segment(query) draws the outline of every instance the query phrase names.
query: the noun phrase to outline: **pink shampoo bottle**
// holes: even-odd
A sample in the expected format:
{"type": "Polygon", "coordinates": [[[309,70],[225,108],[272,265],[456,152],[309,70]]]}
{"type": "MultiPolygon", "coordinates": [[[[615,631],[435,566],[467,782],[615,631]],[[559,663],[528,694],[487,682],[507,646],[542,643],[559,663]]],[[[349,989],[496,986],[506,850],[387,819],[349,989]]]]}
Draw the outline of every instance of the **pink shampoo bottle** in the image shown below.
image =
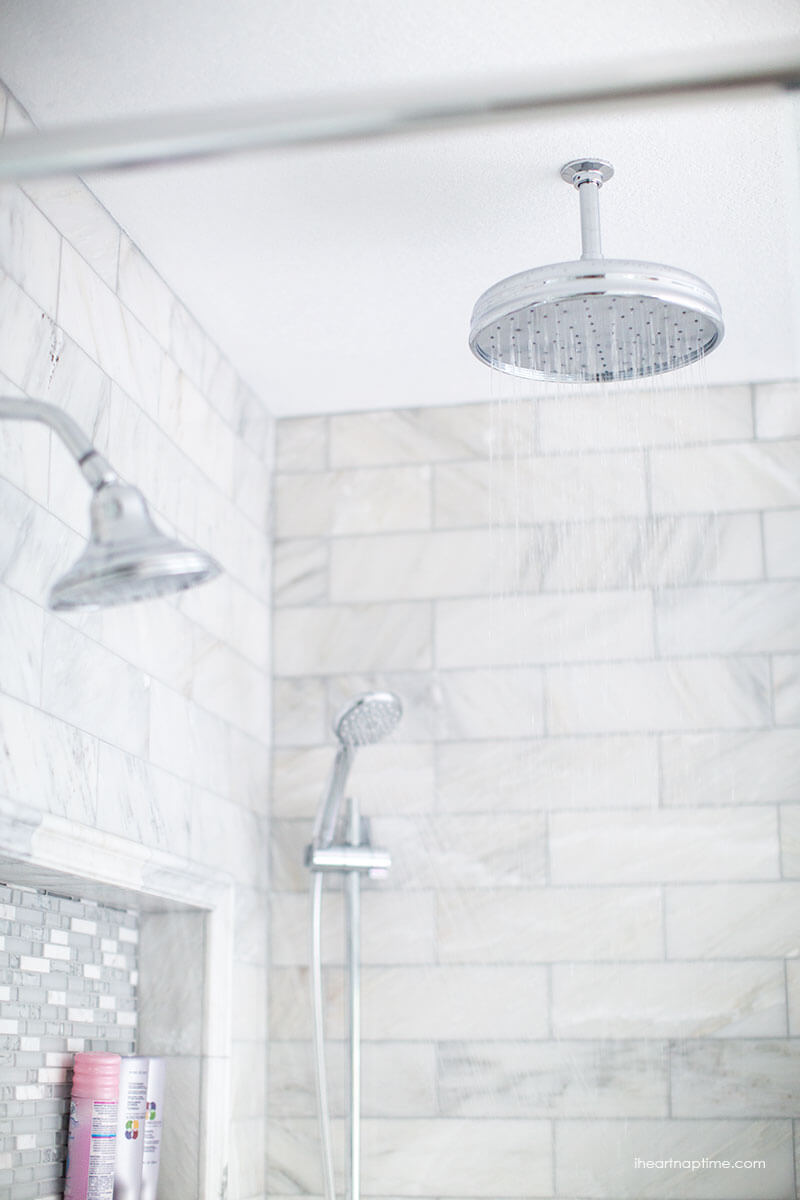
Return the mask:
{"type": "Polygon", "coordinates": [[[113,1200],[118,1098],[121,1057],[117,1054],[97,1052],[75,1054],[70,1111],[66,1181],[64,1200],[113,1200]]]}

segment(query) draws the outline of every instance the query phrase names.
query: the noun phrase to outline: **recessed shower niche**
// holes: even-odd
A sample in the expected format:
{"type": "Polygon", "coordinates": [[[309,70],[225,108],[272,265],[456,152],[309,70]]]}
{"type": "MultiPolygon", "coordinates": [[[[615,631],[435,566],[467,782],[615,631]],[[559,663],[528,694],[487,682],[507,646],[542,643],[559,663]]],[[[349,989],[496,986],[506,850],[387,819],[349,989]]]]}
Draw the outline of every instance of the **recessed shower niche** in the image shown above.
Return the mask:
{"type": "MultiPolygon", "coordinates": [[[[50,815],[0,800],[0,878],[11,887],[22,887],[74,900],[94,901],[106,908],[135,911],[139,934],[136,998],[137,1053],[166,1058],[166,1088],[159,1192],[173,1200],[208,1200],[223,1194],[227,1175],[230,1096],[230,1030],[233,887],[229,877],[200,870],[184,860],[50,815]]],[[[69,1051],[65,1032],[63,1051],[69,1051]]],[[[41,1067],[47,1066],[44,1048],[41,1067]]]]}

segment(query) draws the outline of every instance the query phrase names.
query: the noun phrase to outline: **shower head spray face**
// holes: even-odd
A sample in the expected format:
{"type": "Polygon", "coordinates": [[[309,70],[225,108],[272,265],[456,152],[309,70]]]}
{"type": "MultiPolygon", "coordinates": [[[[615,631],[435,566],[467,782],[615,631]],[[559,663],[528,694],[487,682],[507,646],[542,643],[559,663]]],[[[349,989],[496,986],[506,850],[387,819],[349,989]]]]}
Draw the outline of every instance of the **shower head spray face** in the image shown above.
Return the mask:
{"type": "Polygon", "coordinates": [[[528,270],[497,283],[480,297],[473,310],[469,345],[477,357],[495,369],[515,375],[549,381],[606,382],[655,376],[684,366],[712,351],[725,332],[719,302],[713,290],[698,277],[676,268],[641,261],[606,259],[601,254],[598,200],[599,188],[613,173],[613,167],[601,160],[577,160],[562,167],[561,176],[576,187],[580,196],[583,251],[582,259],[528,270]]]}
{"type": "Polygon", "coordinates": [[[395,729],[402,716],[402,705],[400,700],[395,694],[388,692],[375,692],[362,695],[350,702],[338,716],[334,724],[334,731],[342,744],[348,747],[356,747],[374,743],[381,740],[395,729]]]}
{"type": "Polygon", "coordinates": [[[143,497],[136,488],[117,481],[99,487],[93,494],[91,506],[91,534],[88,546],[78,561],[51,589],[49,603],[54,610],[91,609],[162,596],[214,578],[220,571],[219,565],[205,552],[184,545],[160,532],[153,522],[143,497]]]}

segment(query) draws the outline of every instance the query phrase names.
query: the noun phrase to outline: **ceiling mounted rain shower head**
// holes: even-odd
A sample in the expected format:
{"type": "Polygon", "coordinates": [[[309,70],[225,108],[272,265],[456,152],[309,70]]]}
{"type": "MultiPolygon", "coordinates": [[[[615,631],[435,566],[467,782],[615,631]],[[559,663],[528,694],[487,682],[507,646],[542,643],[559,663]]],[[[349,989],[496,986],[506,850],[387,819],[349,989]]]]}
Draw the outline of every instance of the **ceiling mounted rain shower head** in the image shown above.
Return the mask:
{"type": "Polygon", "coordinates": [[[647,262],[603,258],[600,244],[599,189],[614,173],[612,165],[596,158],[568,162],[561,170],[561,177],[577,189],[580,200],[583,258],[520,272],[492,286],[477,300],[472,316],[469,343],[474,355],[493,368],[514,375],[555,382],[607,382],[655,376],[684,366],[708,354],[722,339],[724,328],[718,297],[704,281],[686,271],[647,262]]]}

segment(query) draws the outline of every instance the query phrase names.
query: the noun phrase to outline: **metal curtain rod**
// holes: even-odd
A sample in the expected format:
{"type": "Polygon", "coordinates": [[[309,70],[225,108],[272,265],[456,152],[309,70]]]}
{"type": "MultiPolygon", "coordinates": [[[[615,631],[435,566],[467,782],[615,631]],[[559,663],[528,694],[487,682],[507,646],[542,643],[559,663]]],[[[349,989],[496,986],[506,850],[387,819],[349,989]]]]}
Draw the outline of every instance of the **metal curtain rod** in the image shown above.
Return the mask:
{"type": "Polygon", "coordinates": [[[709,93],[717,90],[761,87],[800,88],[800,40],[766,45],[593,65],[492,85],[484,83],[436,89],[359,94],[122,119],[8,137],[0,146],[0,182],[149,165],[218,156],[237,152],[329,143],[480,124],[586,104],[709,93]]]}

